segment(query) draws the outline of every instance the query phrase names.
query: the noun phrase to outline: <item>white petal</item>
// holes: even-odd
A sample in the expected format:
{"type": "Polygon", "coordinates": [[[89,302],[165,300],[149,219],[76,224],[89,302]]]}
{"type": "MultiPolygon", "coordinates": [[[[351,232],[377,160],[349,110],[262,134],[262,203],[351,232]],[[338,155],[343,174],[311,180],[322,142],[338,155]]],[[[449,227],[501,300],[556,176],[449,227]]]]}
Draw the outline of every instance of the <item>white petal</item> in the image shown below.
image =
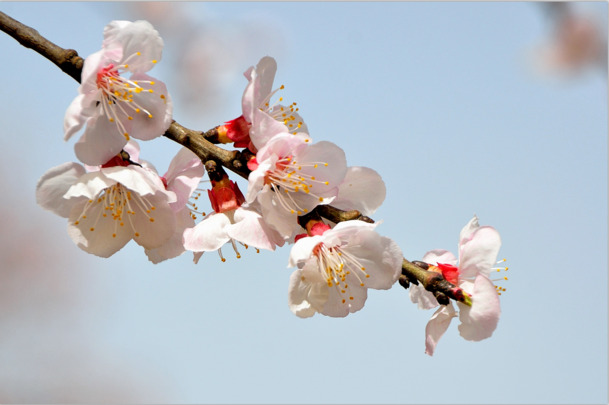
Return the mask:
{"type": "Polygon", "coordinates": [[[311,317],[317,312],[321,311],[328,298],[328,288],[326,283],[313,264],[312,266],[305,266],[305,268],[294,271],[290,278],[288,293],[288,304],[291,311],[298,316],[302,318],[311,317]]]}
{"type": "Polygon", "coordinates": [[[478,274],[482,274],[489,276],[491,268],[496,264],[497,257],[501,244],[501,239],[499,234],[494,228],[487,226],[482,226],[473,232],[470,239],[465,243],[461,245],[459,269],[462,278],[473,278],[478,274]]]}
{"type": "Polygon", "coordinates": [[[117,166],[106,168],[102,168],[101,171],[106,177],[122,184],[131,190],[142,196],[158,193],[165,194],[169,202],[175,201],[175,193],[166,191],[164,184],[158,175],[150,170],[134,165],[127,166],[117,166]]]}
{"type": "Polygon", "coordinates": [[[425,310],[437,307],[439,304],[437,300],[433,294],[425,289],[421,284],[417,285],[413,284],[410,284],[409,289],[409,295],[412,302],[417,304],[419,309],[425,309],[425,310]]]}
{"type": "Polygon", "coordinates": [[[446,331],[452,319],[457,316],[452,303],[446,306],[441,306],[432,316],[426,327],[426,343],[425,341],[426,348],[425,353],[431,356],[433,355],[436,346],[439,340],[446,331]]]}
{"type": "Polygon", "coordinates": [[[95,172],[87,173],[79,177],[78,181],[67,190],[63,198],[67,199],[85,197],[88,199],[95,199],[101,191],[116,184],[116,181],[108,178],[99,171],[95,172]]]}
{"type": "Polygon", "coordinates": [[[272,90],[272,87],[277,67],[276,61],[272,57],[264,56],[258,63],[255,69],[249,68],[244,74],[250,81],[246,87],[242,99],[243,116],[248,122],[252,123],[253,113],[260,108],[264,100],[268,97],[272,90]]]}
{"type": "Polygon", "coordinates": [[[223,214],[212,213],[195,226],[184,231],[184,246],[186,250],[197,252],[204,251],[214,251],[220,248],[230,240],[227,231],[227,227],[231,224],[229,218],[223,214]]]}
{"type": "Polygon", "coordinates": [[[67,218],[73,206],[80,199],[65,199],[64,196],[69,189],[85,174],[85,169],[79,163],[68,162],[48,170],[38,181],[36,188],[36,199],[38,204],[45,209],[51,211],[60,216],[67,218]]]}
{"type": "Polygon", "coordinates": [[[115,123],[110,122],[107,117],[100,115],[91,118],[87,121],[87,125],[84,134],[74,146],[75,152],[78,159],[82,162],[89,165],[96,166],[103,165],[120,152],[127,142],[127,139],[118,130],[115,123]]]}
{"type": "Polygon", "coordinates": [[[459,246],[468,240],[473,232],[479,227],[478,217],[475,214],[472,219],[464,226],[460,232],[459,241],[459,246]]]}
{"type": "Polygon", "coordinates": [[[200,158],[187,148],[182,148],[172,160],[168,170],[164,177],[167,182],[167,189],[176,193],[177,199],[175,203],[171,203],[174,210],[183,208],[187,203],[190,197],[197,188],[204,173],[205,169],[200,158]]]}
{"type": "Polygon", "coordinates": [[[459,318],[461,322],[459,329],[461,336],[467,340],[478,341],[490,337],[496,328],[500,317],[500,304],[498,295],[494,284],[484,275],[481,274],[476,277],[472,294],[472,306],[470,307],[460,303],[456,303],[459,307],[459,318]]]}
{"type": "MultiPolygon", "coordinates": [[[[176,227],[176,215],[167,202],[166,195],[160,194],[151,195],[144,197],[146,202],[155,208],[144,209],[145,207],[136,203],[132,204],[132,210],[136,213],[130,217],[133,226],[134,234],[133,238],[138,244],[147,249],[153,249],[159,247],[171,238],[174,234],[176,227]]],[[[138,199],[138,196],[132,195],[132,200],[138,199]]]]}
{"type": "Polygon", "coordinates": [[[172,123],[172,117],[173,105],[164,82],[142,73],[132,75],[131,80],[136,81],[144,90],[138,93],[133,92],[133,101],[128,104],[132,105],[124,107],[129,111],[132,118],[130,135],[137,139],[146,140],[150,140],[163,135],[172,123]],[[141,112],[135,112],[131,107],[139,106],[141,112]],[[151,81],[155,84],[146,83],[146,81],[151,81]]]}
{"type": "Polygon", "coordinates": [[[279,233],[267,224],[259,213],[243,208],[238,208],[235,212],[234,219],[235,223],[227,227],[227,231],[228,235],[235,240],[247,245],[260,249],[275,250],[275,246],[283,246],[284,240],[279,233]]]}
{"type": "Polygon", "coordinates": [[[191,216],[190,210],[186,208],[176,213],[176,228],[172,237],[156,249],[146,249],[145,252],[151,262],[156,264],[162,261],[179,256],[180,255],[185,252],[183,241],[183,234],[185,229],[194,227],[195,223],[191,216]]]}
{"type": "Polygon", "coordinates": [[[322,236],[318,235],[310,236],[304,237],[300,239],[293,245],[291,249],[289,258],[288,267],[292,267],[301,266],[311,258],[313,250],[317,245],[323,241],[322,236]]]}
{"type": "MultiPolygon", "coordinates": [[[[347,244],[342,247],[342,250],[355,257],[361,266],[365,268],[364,272],[370,276],[368,278],[362,277],[361,281],[367,288],[382,289],[388,289],[397,281],[401,271],[403,259],[402,253],[398,245],[391,239],[380,235],[375,231],[368,229],[361,229],[351,238],[347,244]]],[[[352,271],[353,274],[358,274],[359,270],[355,267],[352,271]]]]}
{"type": "Polygon", "coordinates": [[[458,261],[456,257],[450,252],[446,250],[438,249],[433,250],[429,251],[425,254],[421,260],[426,263],[433,265],[437,265],[439,263],[454,265],[456,266],[458,261]]]}
{"type": "Polygon", "coordinates": [[[253,115],[252,125],[250,129],[250,138],[255,147],[259,150],[265,146],[268,141],[278,134],[286,133],[289,129],[283,123],[276,120],[265,112],[264,111],[256,110],[253,115]]]}
{"type": "Polygon", "coordinates": [[[159,34],[149,22],[140,20],[135,22],[121,21],[113,21],[107,25],[104,31],[104,38],[103,47],[108,49],[121,48],[123,52],[123,60],[140,51],[140,56],[131,58],[128,62],[129,68],[132,72],[144,72],[149,70],[156,64],[152,61],[160,61],[162,57],[163,41],[159,34]]]}
{"type": "Polygon", "coordinates": [[[344,179],[340,186],[337,198],[332,201],[332,206],[345,210],[358,210],[364,215],[372,215],[380,207],[386,196],[386,189],[385,184],[380,175],[372,169],[365,167],[355,167],[348,168],[344,179]]]}
{"type": "Polygon", "coordinates": [[[70,105],[67,109],[64,118],[64,140],[67,141],[76,133],[80,131],[90,116],[89,114],[85,114],[85,104],[91,97],[84,94],[80,94],[74,98],[70,105]]]}
{"type": "Polygon", "coordinates": [[[320,312],[325,315],[333,317],[344,317],[351,313],[356,312],[363,308],[367,298],[367,289],[355,283],[350,283],[348,289],[343,293],[337,286],[333,287],[328,287],[327,284],[323,284],[328,293],[328,298],[324,306],[320,312]]]}
{"type": "Polygon", "coordinates": [[[132,238],[133,234],[131,229],[128,225],[120,226],[119,221],[113,219],[111,215],[106,214],[103,204],[93,202],[88,208],[85,219],[81,217],[85,206],[87,202],[83,201],[73,207],[69,216],[68,227],[68,233],[78,247],[87,252],[98,256],[106,258],[111,256],[119,250],[132,238]]]}

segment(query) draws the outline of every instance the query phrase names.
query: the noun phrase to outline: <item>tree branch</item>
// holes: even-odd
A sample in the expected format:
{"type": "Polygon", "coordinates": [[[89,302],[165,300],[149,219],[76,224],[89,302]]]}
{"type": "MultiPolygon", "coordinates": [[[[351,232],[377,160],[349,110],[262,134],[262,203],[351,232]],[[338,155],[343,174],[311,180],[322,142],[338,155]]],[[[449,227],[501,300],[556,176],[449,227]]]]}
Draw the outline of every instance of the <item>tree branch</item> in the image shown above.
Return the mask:
{"type": "MultiPolygon", "coordinates": [[[[192,151],[204,162],[211,160],[215,161],[246,179],[248,178],[250,171],[247,166],[248,159],[253,155],[248,151],[229,151],[215,145],[218,141],[217,127],[205,132],[191,130],[174,121],[163,135],[186,147],[192,151]]],[[[0,11],[0,29],[12,37],[25,47],[33,50],[52,62],[68,75],[80,83],[84,60],[75,50],[62,48],[43,37],[38,31],[15,20],[0,11]]],[[[441,274],[425,269],[425,264],[420,262],[419,266],[403,258],[402,273],[400,284],[406,288],[411,282],[415,284],[421,283],[428,290],[434,293],[439,303],[444,305],[448,304],[448,297],[471,306],[471,298],[461,288],[457,287],[445,280],[441,274]]],[[[322,205],[315,208],[318,214],[336,223],[349,220],[360,220],[370,223],[375,223],[372,219],[363,215],[358,210],[346,211],[327,205],[322,205]]]]}

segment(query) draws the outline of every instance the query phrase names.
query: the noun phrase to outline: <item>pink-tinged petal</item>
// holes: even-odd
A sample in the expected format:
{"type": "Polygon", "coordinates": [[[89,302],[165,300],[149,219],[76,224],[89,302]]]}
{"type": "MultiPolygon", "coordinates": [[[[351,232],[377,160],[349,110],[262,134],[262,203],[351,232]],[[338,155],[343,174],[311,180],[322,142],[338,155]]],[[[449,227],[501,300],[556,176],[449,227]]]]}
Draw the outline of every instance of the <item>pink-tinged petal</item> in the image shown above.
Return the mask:
{"type": "Polygon", "coordinates": [[[278,134],[284,134],[289,130],[283,123],[278,121],[265,112],[257,109],[253,114],[253,118],[252,125],[250,129],[250,139],[255,148],[259,150],[265,146],[268,141],[278,134]]]}
{"type": "Polygon", "coordinates": [[[302,318],[310,317],[322,310],[328,298],[328,288],[326,282],[317,270],[313,260],[302,269],[294,271],[290,277],[288,293],[288,304],[291,311],[296,315],[302,318]]]}
{"type": "Polygon", "coordinates": [[[173,236],[176,228],[176,219],[174,211],[170,208],[164,195],[160,194],[142,197],[143,203],[133,203],[139,196],[132,194],[132,202],[131,208],[135,213],[124,220],[131,223],[134,231],[133,238],[138,244],[147,249],[152,249],[160,247],[173,236]],[[154,208],[147,207],[143,204],[148,204],[154,208]]]}
{"type": "Polygon", "coordinates": [[[365,167],[359,167],[355,166],[348,168],[343,182],[340,184],[337,198],[332,201],[332,206],[345,210],[358,210],[364,215],[372,215],[380,207],[384,200],[386,195],[386,189],[385,184],[380,175],[372,169],[365,167]]]}
{"type": "Polygon", "coordinates": [[[281,133],[272,137],[263,147],[259,149],[256,155],[256,158],[259,164],[269,160],[274,163],[279,158],[297,155],[302,149],[307,147],[308,145],[302,137],[296,137],[288,133],[281,133]]]}
{"type": "MultiPolygon", "coordinates": [[[[345,177],[347,169],[345,153],[342,149],[333,143],[325,141],[321,141],[301,149],[297,155],[298,162],[320,162],[317,166],[303,167],[302,172],[315,176],[318,180],[328,182],[328,185],[315,183],[312,191],[317,195],[324,197],[335,196],[338,192],[337,187],[341,184],[345,177]]],[[[299,138],[293,136],[291,138],[299,138]]]]}
{"type": "Polygon", "coordinates": [[[262,192],[268,192],[269,186],[265,186],[265,177],[267,172],[276,162],[268,160],[260,164],[259,164],[257,168],[250,173],[248,177],[248,182],[247,193],[245,197],[247,203],[253,203],[258,195],[262,192]]]}
{"type": "Polygon", "coordinates": [[[129,189],[134,191],[141,196],[145,196],[157,193],[164,194],[169,203],[174,202],[176,198],[174,193],[170,191],[166,191],[164,184],[157,174],[148,169],[134,165],[127,166],[117,166],[106,168],[102,168],[101,171],[106,177],[122,184],[129,189]]]}
{"type": "Polygon", "coordinates": [[[389,289],[397,281],[400,274],[403,260],[403,256],[401,250],[397,244],[389,238],[380,235],[375,231],[367,229],[362,229],[352,236],[347,244],[341,247],[342,251],[351,255],[364,270],[354,267],[351,271],[352,275],[358,275],[361,277],[348,283],[363,284],[366,288],[383,289],[389,289]],[[365,277],[366,273],[369,277],[365,277]]]}
{"type": "Polygon", "coordinates": [[[81,202],[73,207],[69,216],[68,227],[68,233],[76,245],[83,250],[89,253],[106,258],[111,256],[122,248],[132,238],[133,234],[131,229],[128,225],[120,226],[119,221],[113,219],[111,215],[104,216],[105,212],[103,204],[94,204],[90,205],[86,212],[86,216],[82,218],[86,202],[81,202]]]}
{"type": "Polygon", "coordinates": [[[260,210],[263,217],[267,224],[278,231],[285,240],[295,236],[297,233],[302,231],[302,227],[298,224],[297,213],[292,213],[288,211],[281,205],[280,201],[275,192],[271,191],[267,186],[257,195],[257,200],[260,204],[260,210]]]}
{"type": "Polygon", "coordinates": [[[292,267],[301,266],[311,258],[313,250],[317,245],[323,241],[323,236],[318,235],[314,236],[304,237],[300,239],[293,245],[291,249],[288,263],[288,267],[292,267]]]}
{"type": "Polygon", "coordinates": [[[250,81],[246,87],[242,99],[242,105],[243,115],[250,124],[253,118],[253,113],[260,108],[270,94],[272,90],[273,83],[277,68],[276,62],[272,57],[266,56],[260,59],[255,69],[250,67],[244,74],[246,78],[250,81]]]}
{"type": "Polygon", "coordinates": [[[470,239],[473,232],[479,228],[479,224],[478,219],[476,215],[474,215],[472,219],[464,226],[460,232],[459,239],[459,247],[464,243],[465,243],[470,239]]]}
{"type": "Polygon", "coordinates": [[[176,228],[172,237],[156,249],[146,249],[145,252],[148,258],[152,263],[156,264],[165,260],[179,256],[186,251],[183,242],[183,234],[186,229],[191,228],[195,226],[194,220],[192,218],[189,208],[185,208],[176,213],[176,228]]]}
{"type": "Polygon", "coordinates": [[[474,278],[479,274],[483,274],[489,276],[491,268],[496,264],[497,257],[501,244],[501,239],[499,234],[494,228],[487,226],[482,226],[473,232],[469,241],[461,245],[459,268],[462,278],[474,278]]]}
{"type": "Polygon", "coordinates": [[[177,199],[175,203],[171,203],[174,210],[183,208],[187,203],[190,197],[197,188],[204,174],[205,170],[200,158],[187,148],[182,148],[172,160],[168,170],[164,177],[166,179],[167,189],[176,193],[177,199]]]}
{"type": "Polygon", "coordinates": [[[139,92],[132,92],[133,100],[127,104],[133,110],[128,110],[131,117],[131,132],[128,134],[137,139],[146,140],[150,140],[160,136],[168,129],[172,122],[172,117],[173,105],[164,82],[158,80],[143,73],[133,74],[130,79],[138,84],[143,90],[139,92]],[[139,107],[139,111],[134,109],[139,107]]]}
{"type": "Polygon", "coordinates": [[[450,252],[446,250],[440,249],[435,249],[427,252],[420,261],[436,266],[439,263],[443,263],[447,264],[456,265],[457,263],[457,258],[450,252]]]}
{"type": "Polygon", "coordinates": [[[107,49],[122,49],[122,63],[128,62],[129,70],[133,72],[145,72],[151,69],[162,57],[163,41],[159,34],[149,22],[140,20],[135,22],[121,21],[113,21],[106,26],[104,30],[104,38],[103,47],[107,49]],[[139,51],[140,55],[136,55],[139,51]]]}
{"type": "Polygon", "coordinates": [[[457,316],[452,303],[446,306],[441,306],[432,316],[426,327],[426,339],[425,344],[426,348],[425,353],[432,357],[436,346],[439,340],[446,331],[452,319],[457,316]]]}
{"type": "Polygon", "coordinates": [[[83,163],[94,166],[100,166],[107,162],[120,152],[127,142],[127,140],[123,134],[119,133],[115,123],[110,122],[105,116],[96,116],[89,119],[84,134],[74,146],[76,156],[83,163]]]}
{"type": "Polygon", "coordinates": [[[108,178],[99,171],[96,172],[86,173],[79,178],[77,183],[73,184],[66,192],[63,198],[68,199],[84,197],[91,200],[96,198],[101,191],[116,184],[116,181],[108,178]]]}
{"type": "Polygon", "coordinates": [[[71,187],[78,182],[79,178],[85,174],[85,170],[81,164],[71,162],[67,162],[48,170],[38,181],[36,188],[36,199],[38,204],[45,209],[49,210],[62,217],[67,218],[73,206],[81,199],[88,198],[84,197],[71,199],[65,199],[64,196],[71,187]]]}
{"type": "Polygon", "coordinates": [[[327,283],[323,285],[328,291],[328,298],[320,313],[333,317],[344,317],[351,313],[356,312],[363,308],[367,298],[367,289],[355,283],[351,283],[347,289],[341,290],[339,286],[333,287],[328,287],[327,283]]]}
{"type": "Polygon", "coordinates": [[[411,284],[409,288],[409,295],[412,302],[417,304],[418,308],[426,310],[437,307],[439,304],[434,296],[431,292],[426,290],[421,284],[417,285],[411,284]]]}
{"type": "Polygon", "coordinates": [[[497,326],[501,312],[499,298],[494,284],[484,275],[480,274],[475,278],[472,296],[472,306],[470,307],[458,302],[459,310],[459,318],[461,322],[459,329],[461,336],[467,340],[478,341],[485,339],[491,336],[497,326]]]}
{"type": "Polygon", "coordinates": [[[275,246],[283,246],[284,240],[277,231],[268,226],[260,214],[254,211],[242,208],[238,208],[235,212],[234,217],[234,223],[227,228],[227,233],[231,238],[244,244],[252,246],[260,249],[275,250],[275,246]]]}
{"type": "Polygon", "coordinates": [[[86,104],[91,97],[84,94],[80,94],[74,98],[72,102],[66,111],[64,118],[64,141],[68,140],[76,133],[82,129],[91,114],[85,114],[86,104]]]}
{"type": "Polygon", "coordinates": [[[81,84],[78,90],[80,94],[96,93],[98,89],[96,84],[97,74],[106,64],[110,63],[108,60],[108,51],[101,49],[85,58],[81,75],[81,84]]]}
{"type": "Polygon", "coordinates": [[[230,240],[230,238],[227,233],[227,227],[231,224],[228,215],[212,213],[207,216],[193,228],[186,229],[184,232],[184,246],[186,250],[197,252],[204,251],[213,251],[217,250],[230,240]]]}

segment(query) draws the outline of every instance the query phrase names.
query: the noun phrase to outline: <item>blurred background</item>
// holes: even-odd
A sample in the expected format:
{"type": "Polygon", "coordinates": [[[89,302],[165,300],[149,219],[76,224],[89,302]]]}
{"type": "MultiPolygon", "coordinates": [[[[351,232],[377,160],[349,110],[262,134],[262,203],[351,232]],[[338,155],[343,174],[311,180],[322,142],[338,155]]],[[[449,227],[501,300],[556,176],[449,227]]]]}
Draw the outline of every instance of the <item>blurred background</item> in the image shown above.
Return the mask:
{"type": "MultiPolygon", "coordinates": [[[[456,250],[459,232],[474,214],[500,231],[510,276],[502,296],[502,318],[492,338],[475,344],[461,339],[454,321],[431,358],[424,354],[424,328],[433,311],[418,311],[402,287],[370,292],[364,309],[343,319],[294,317],[287,305],[289,247],[273,252],[245,252],[237,260],[227,248],[225,264],[214,254],[206,254],[196,266],[189,254],[153,266],[140,247],[132,242],[108,260],[90,256],[76,247],[66,233],[66,221],[35,204],[35,182],[49,168],[74,159],[73,142],[63,143],[63,116],[79,85],[42,57],[0,33],[1,136],[0,141],[3,196],[0,202],[0,403],[111,402],[242,403],[607,403],[607,3],[439,2],[375,2],[53,3],[1,2],[0,11],[38,30],[44,37],[85,57],[101,48],[103,27],[112,19],[149,20],[165,40],[163,59],[150,74],[166,82],[174,101],[174,119],[189,128],[206,130],[240,115],[245,70],[267,54],[278,61],[277,85],[285,84],[284,100],[297,103],[314,139],[334,141],[345,150],[349,164],[372,167],[383,176],[388,190],[386,201],[373,218],[384,221],[377,231],[397,241],[407,259],[418,260],[431,248],[456,250]]],[[[142,155],[163,173],[179,147],[165,138],[141,144],[142,155]]]]}

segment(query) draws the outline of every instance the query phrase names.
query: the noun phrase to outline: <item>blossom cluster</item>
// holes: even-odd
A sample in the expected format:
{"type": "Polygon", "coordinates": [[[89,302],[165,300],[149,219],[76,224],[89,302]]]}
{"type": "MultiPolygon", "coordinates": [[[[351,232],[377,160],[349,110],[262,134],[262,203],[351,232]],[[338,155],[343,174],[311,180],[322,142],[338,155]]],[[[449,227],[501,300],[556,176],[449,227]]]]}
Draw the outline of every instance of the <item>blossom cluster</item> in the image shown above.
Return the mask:
{"type": "MultiPolygon", "coordinates": [[[[291,245],[288,267],[295,268],[290,278],[288,293],[289,309],[302,319],[318,313],[333,317],[343,317],[364,307],[368,288],[385,290],[392,287],[402,275],[403,255],[397,243],[375,231],[379,224],[354,219],[335,223],[319,215],[318,207],[330,204],[340,210],[357,210],[364,216],[373,215],[385,199],[386,189],[381,177],[374,169],[348,165],[344,150],[330,141],[314,142],[296,103],[284,104],[283,97],[275,97],[285,86],[273,87],[277,66],[275,59],[266,56],[244,73],[247,83],[241,100],[242,114],[216,128],[218,142],[249,151],[247,189],[244,193],[220,166],[206,172],[204,162],[188,148],[182,148],[172,160],[166,174],[160,175],[151,163],[141,159],[137,140],[146,141],[162,136],[172,124],[172,103],[165,84],[146,73],[162,59],[163,40],[147,21],[114,21],[106,26],[101,50],[85,58],[78,95],[67,109],[64,121],[65,141],[82,131],[80,138],[74,145],[76,158],[82,163],[68,162],[50,169],[39,180],[36,193],[38,202],[42,207],[68,219],[68,234],[80,249],[101,257],[111,257],[132,239],[143,248],[149,260],[155,264],[191,251],[196,264],[205,252],[217,252],[223,262],[222,246],[230,244],[238,259],[240,246],[272,251],[286,244],[291,245]],[[212,211],[205,215],[197,203],[206,190],[212,211]]],[[[475,216],[462,231],[459,244],[460,263],[447,251],[434,250],[424,256],[423,261],[464,292],[474,302],[469,306],[458,301],[461,335],[468,340],[479,340],[491,336],[499,317],[499,292],[488,276],[500,245],[499,234],[491,227],[480,227],[475,216]]],[[[440,305],[433,294],[418,284],[410,288],[411,299],[424,309],[440,306],[427,326],[426,352],[431,355],[439,338],[456,312],[452,303],[440,305]]]]}

